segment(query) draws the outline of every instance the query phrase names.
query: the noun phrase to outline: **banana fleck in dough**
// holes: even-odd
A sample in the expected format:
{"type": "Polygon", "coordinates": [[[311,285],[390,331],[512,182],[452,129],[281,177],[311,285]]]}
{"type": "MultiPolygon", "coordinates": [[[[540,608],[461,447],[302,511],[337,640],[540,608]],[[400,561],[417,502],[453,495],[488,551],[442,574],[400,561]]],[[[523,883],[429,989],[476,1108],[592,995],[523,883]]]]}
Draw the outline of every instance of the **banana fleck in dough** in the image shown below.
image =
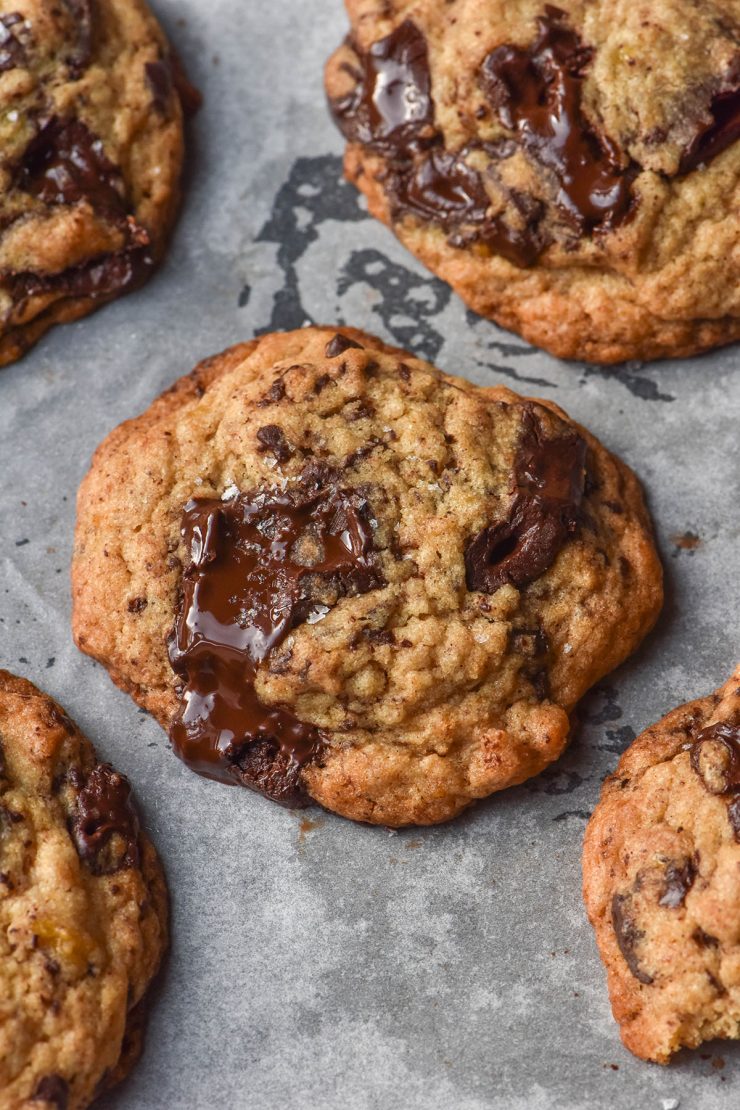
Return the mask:
{"type": "Polygon", "coordinates": [[[557,6],[531,0],[346,0],[352,30],[327,65],[326,87],[334,115],[347,140],[346,174],[368,197],[369,206],[430,269],[449,282],[473,309],[559,356],[606,363],[693,354],[740,337],[740,13],[739,0],[561,0],[557,6]]]}
{"type": "Polygon", "coordinates": [[[310,799],[353,819],[396,826],[446,821],[475,800],[533,776],[558,757],[567,743],[570,713],[583,693],[627,656],[655,622],[662,600],[662,574],[640,488],[632,472],[552,403],[523,399],[505,388],[480,388],[353,329],[308,328],[237,347],[208,361],[157,400],[145,414],[119,427],[99,449],[80,491],[73,575],[75,637],[80,648],[105,664],[114,679],[170,731],[175,750],[201,773],[253,787],[289,805],[310,799]]]}
{"type": "Polygon", "coordinates": [[[0,1105],[7,1110],[79,1110],[125,1076],[140,1052],[144,1023],[143,999],[167,945],[167,897],[163,874],[154,848],[141,830],[127,780],[106,764],[99,763],[91,746],[59,706],[29,683],[0,670],[0,1105]]]}

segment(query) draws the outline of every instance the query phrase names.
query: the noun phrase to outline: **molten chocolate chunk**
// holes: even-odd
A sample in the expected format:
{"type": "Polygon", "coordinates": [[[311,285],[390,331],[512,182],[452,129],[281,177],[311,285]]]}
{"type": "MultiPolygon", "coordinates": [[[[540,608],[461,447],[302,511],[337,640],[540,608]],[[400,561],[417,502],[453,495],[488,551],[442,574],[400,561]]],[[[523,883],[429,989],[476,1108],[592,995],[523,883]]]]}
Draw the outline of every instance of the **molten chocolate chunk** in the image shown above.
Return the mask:
{"type": "Polygon", "coordinates": [[[134,806],[130,784],[125,777],[106,764],[98,764],[90,773],[83,785],[78,773],[72,777],[73,785],[81,787],[71,830],[80,857],[95,874],[109,874],[124,868],[137,867],[139,859],[139,820],[134,806]]]}
{"type": "Polygon", "coordinates": [[[25,151],[20,169],[18,184],[20,188],[50,205],[71,205],[86,199],[98,213],[114,220],[126,219],[127,213],[123,192],[123,180],[119,170],[107,159],[101,140],[95,136],[83,122],[77,119],[66,120],[54,116],[44,125],[25,151]]]}
{"type": "Polygon", "coordinates": [[[525,267],[532,264],[538,256],[540,248],[531,230],[519,231],[489,214],[490,201],[479,173],[465,163],[462,157],[435,149],[411,170],[401,171],[393,176],[392,192],[395,203],[395,216],[408,213],[421,219],[437,223],[449,231],[453,231],[463,225],[472,225],[471,230],[451,239],[451,245],[464,245],[471,241],[480,241],[518,266],[525,267]]]}
{"type": "Polygon", "coordinates": [[[679,174],[687,174],[701,165],[706,165],[740,138],[740,87],[718,95],[713,99],[710,109],[713,120],[698,133],[683,155],[679,169],[679,174]]]}
{"type": "Polygon", "coordinates": [[[694,770],[701,778],[704,786],[710,793],[718,795],[740,791],[740,725],[734,725],[724,722],[720,722],[701,730],[691,748],[691,764],[694,770]]]}
{"type": "Polygon", "coordinates": [[[17,35],[24,23],[23,17],[18,13],[12,13],[0,16],[0,73],[22,66],[25,62],[26,54],[22,41],[17,35]]]}
{"type": "Polygon", "coordinates": [[[55,1107],[55,1110],[67,1110],[69,1099],[69,1086],[67,1081],[62,1077],[56,1074],[51,1074],[40,1079],[31,1097],[31,1101],[46,1102],[55,1107]]]}
{"type": "Polygon", "coordinates": [[[92,25],[93,20],[91,0],[62,0],[70,15],[75,34],[75,40],[73,48],[66,60],[74,77],[79,77],[89,64],[92,56],[92,38],[93,34],[92,25]]]}
{"type": "Polygon", "coordinates": [[[254,688],[257,668],[299,623],[317,621],[341,595],[363,593],[381,585],[372,560],[372,535],[366,502],[354,492],[313,484],[307,493],[294,495],[268,491],[227,501],[194,499],[185,506],[181,533],[193,560],[183,577],[183,597],[170,644],[170,663],[183,682],[181,710],[170,731],[176,754],[203,776],[229,783],[240,782],[286,805],[302,802],[301,768],[320,755],[323,739],[320,730],[299,720],[288,708],[263,706],[254,688]]]}
{"type": "Polygon", "coordinates": [[[169,102],[173,86],[173,78],[171,65],[161,59],[157,61],[146,63],[145,68],[146,77],[153,94],[153,104],[156,110],[163,114],[166,112],[169,102]]]}
{"type": "Polygon", "coordinates": [[[684,903],[686,895],[693,884],[697,873],[696,864],[692,859],[687,859],[680,864],[673,862],[669,863],[665,872],[664,890],[659,900],[659,905],[668,908],[677,908],[684,903]]]}
{"type": "Polygon", "coordinates": [[[631,973],[639,982],[648,985],[654,981],[652,976],[643,970],[639,961],[636,950],[644,935],[642,931],[638,929],[630,912],[631,896],[615,894],[612,900],[611,910],[612,924],[619,948],[631,973]]]}
{"type": "Polygon", "coordinates": [[[584,116],[581,109],[583,76],[591,58],[591,50],[584,46],[576,32],[565,25],[565,13],[549,4],[538,21],[539,35],[530,47],[500,46],[486,56],[481,71],[482,85],[503,124],[517,135],[522,146],[555,176],[557,183],[557,205],[579,231],[615,227],[630,210],[632,171],[625,172],[618,147],[606,136],[597,132],[584,116]]]}
{"type": "Polygon", "coordinates": [[[331,105],[339,127],[350,142],[360,143],[385,155],[405,157],[427,137],[434,115],[426,40],[414,23],[407,20],[385,38],[375,43],[360,57],[361,73],[357,74],[358,84],[352,93],[331,105]]]}
{"type": "Polygon", "coordinates": [[[562,547],[575,532],[579,523],[579,511],[585,488],[586,443],[577,432],[573,432],[555,439],[546,439],[539,419],[531,406],[524,406],[522,432],[514,463],[515,498],[508,519],[490,525],[469,542],[465,554],[468,590],[492,593],[508,583],[520,589],[535,580],[551,567],[562,547]]]}
{"type": "Polygon", "coordinates": [[[325,356],[329,359],[333,359],[339,356],[349,349],[363,349],[362,345],[355,341],[343,335],[338,333],[328,343],[325,350],[325,356]]]}
{"type": "MultiPolygon", "coordinates": [[[[72,268],[54,275],[18,274],[6,279],[4,283],[16,303],[27,297],[55,292],[71,298],[88,297],[96,299],[109,297],[114,294],[131,290],[147,280],[155,263],[145,244],[118,253],[105,256],[88,264],[72,268]]],[[[141,231],[147,243],[149,238],[142,229],[135,229],[141,231]]]]}

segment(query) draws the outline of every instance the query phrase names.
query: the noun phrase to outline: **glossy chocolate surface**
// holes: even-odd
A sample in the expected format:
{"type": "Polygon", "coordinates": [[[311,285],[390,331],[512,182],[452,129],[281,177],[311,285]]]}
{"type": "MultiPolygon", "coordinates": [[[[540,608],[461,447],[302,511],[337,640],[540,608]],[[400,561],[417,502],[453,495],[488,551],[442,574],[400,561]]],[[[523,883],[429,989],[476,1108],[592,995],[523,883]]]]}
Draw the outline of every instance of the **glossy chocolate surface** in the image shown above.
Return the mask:
{"type": "Polygon", "coordinates": [[[683,905],[687,894],[693,884],[697,874],[696,865],[694,859],[686,859],[680,863],[672,862],[667,865],[665,873],[664,888],[659,900],[659,905],[665,908],[677,908],[683,905]]]}
{"type": "Polygon", "coordinates": [[[481,70],[482,84],[502,123],[516,134],[521,145],[555,176],[557,184],[556,203],[565,216],[580,230],[614,227],[625,217],[631,205],[631,174],[625,171],[618,148],[610,139],[593,128],[582,112],[582,89],[584,73],[591,59],[591,51],[584,46],[576,32],[566,25],[564,13],[549,5],[538,21],[538,36],[530,47],[501,46],[486,57],[481,70]]]}
{"type": "Polygon", "coordinates": [[[679,172],[685,175],[701,165],[706,165],[740,138],[740,89],[735,89],[728,92],[720,94],[713,99],[710,109],[713,121],[699,132],[682,157],[679,172]]]}
{"type": "Polygon", "coordinates": [[[414,23],[407,19],[387,37],[373,44],[368,51],[359,55],[361,71],[352,75],[357,77],[357,86],[351,94],[331,104],[335,119],[348,141],[360,143],[387,155],[406,157],[433,122],[434,116],[426,39],[414,23]]]}
{"type": "Polygon", "coordinates": [[[508,519],[497,522],[480,532],[468,545],[465,555],[468,590],[492,593],[507,583],[522,588],[537,579],[550,568],[564,545],[576,531],[579,523],[579,511],[585,490],[586,443],[576,431],[554,439],[546,438],[540,420],[530,405],[524,408],[521,435],[515,458],[514,475],[516,494],[508,519]]]}
{"type": "Polygon", "coordinates": [[[740,791],[740,725],[734,725],[727,722],[719,722],[701,730],[691,748],[691,765],[709,792],[716,794],[732,793],[740,791]]]}
{"type": "Polygon", "coordinates": [[[297,625],[321,619],[341,596],[369,591],[380,585],[372,554],[372,534],[366,502],[355,493],[326,487],[299,494],[264,492],[227,501],[193,499],[184,509],[181,533],[192,560],[183,577],[183,596],[170,646],[170,662],[183,683],[181,710],[170,731],[175,751],[190,767],[209,778],[250,786],[278,801],[293,805],[301,799],[300,770],[306,763],[320,755],[323,739],[318,729],[299,720],[288,708],[263,705],[254,687],[258,669],[297,625]]]}
{"type": "Polygon", "coordinates": [[[101,142],[81,120],[54,117],[42,127],[25,152],[18,177],[18,187],[50,205],[71,205],[83,200],[87,200],[96,211],[114,218],[126,215],[121,174],[106,156],[101,142]]]}
{"type": "Polygon", "coordinates": [[[107,764],[98,764],[90,773],[79,791],[76,813],[72,825],[72,833],[79,855],[95,874],[105,874],[138,864],[139,819],[134,804],[130,785],[127,779],[107,764]],[[115,847],[111,842],[114,836],[120,839],[115,847]]]}

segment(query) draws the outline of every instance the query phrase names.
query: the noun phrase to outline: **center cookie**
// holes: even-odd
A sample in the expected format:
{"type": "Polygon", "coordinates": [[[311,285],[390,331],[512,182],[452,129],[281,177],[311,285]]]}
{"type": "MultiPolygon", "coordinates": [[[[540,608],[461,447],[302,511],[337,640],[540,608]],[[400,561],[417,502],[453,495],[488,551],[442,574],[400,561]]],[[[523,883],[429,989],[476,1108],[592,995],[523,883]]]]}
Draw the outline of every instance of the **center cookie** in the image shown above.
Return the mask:
{"type": "Polygon", "coordinates": [[[630,471],[553,405],[521,398],[505,389],[474,387],[357,331],[312,328],[237,347],[200,366],[142,416],[120,427],[99,450],[81,490],[73,579],[76,641],[169,730],[175,751],[194,769],[211,778],[247,785],[291,806],[311,799],[354,819],[393,825],[435,823],[452,817],[472,801],[535,775],[561,753],[567,741],[570,712],[584,691],[627,656],[653,624],[662,602],[661,573],[638,483],[630,471]]]}

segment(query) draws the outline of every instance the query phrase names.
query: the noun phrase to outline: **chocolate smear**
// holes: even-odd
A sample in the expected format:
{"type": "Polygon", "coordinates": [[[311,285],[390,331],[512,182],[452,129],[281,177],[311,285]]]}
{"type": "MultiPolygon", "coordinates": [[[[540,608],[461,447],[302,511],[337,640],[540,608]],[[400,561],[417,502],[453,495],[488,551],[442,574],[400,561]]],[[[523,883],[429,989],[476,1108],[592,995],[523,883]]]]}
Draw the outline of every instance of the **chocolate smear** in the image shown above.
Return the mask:
{"type": "Polygon", "coordinates": [[[691,859],[687,859],[681,863],[672,862],[666,867],[663,892],[659,900],[659,906],[673,909],[681,906],[696,877],[697,871],[695,862],[691,859]]]}
{"type": "Polygon", "coordinates": [[[701,779],[705,787],[710,793],[718,795],[740,791],[740,725],[733,725],[726,722],[718,722],[700,731],[691,748],[691,766],[701,779]]]}
{"type": "Polygon", "coordinates": [[[23,17],[17,12],[0,16],[0,73],[23,66],[26,60],[26,53],[23,43],[18,36],[25,24],[23,17]]]}
{"type": "Polygon", "coordinates": [[[710,108],[712,122],[701,129],[684,153],[679,166],[679,173],[685,175],[702,165],[706,165],[737,141],[740,137],[740,87],[714,96],[710,108]]]}
{"type": "Polygon", "coordinates": [[[90,773],[84,783],[78,771],[70,776],[73,785],[79,788],[76,811],[71,824],[71,832],[79,855],[94,874],[110,874],[121,869],[136,867],[139,861],[139,820],[133,801],[131,788],[127,779],[107,764],[98,764],[90,773]]]}
{"type": "Polygon", "coordinates": [[[647,985],[653,983],[653,977],[643,970],[639,962],[636,950],[644,935],[642,931],[638,929],[630,912],[631,895],[615,894],[612,899],[611,910],[612,925],[619,948],[632,975],[640,982],[647,985]]]}
{"type": "Polygon", "coordinates": [[[324,740],[319,729],[301,721],[287,708],[263,705],[254,689],[257,670],[296,625],[320,619],[341,596],[368,592],[382,584],[373,562],[373,538],[367,503],[359,494],[316,481],[301,492],[286,493],[266,491],[226,501],[199,499],[185,505],[181,532],[192,561],[183,576],[181,603],[170,643],[170,663],[182,682],[182,707],[170,731],[174,750],[192,769],[211,779],[248,786],[285,805],[297,805],[306,800],[300,780],[303,767],[321,755],[324,740]]]}
{"type": "Polygon", "coordinates": [[[69,1084],[65,1079],[57,1074],[51,1074],[40,1079],[31,1098],[31,1102],[47,1102],[58,1110],[67,1110],[69,1102],[69,1084]]]}
{"type": "Polygon", "coordinates": [[[331,106],[336,121],[348,141],[359,143],[391,157],[406,156],[421,144],[431,131],[434,115],[426,39],[413,22],[406,20],[389,35],[373,44],[368,51],[359,55],[361,69],[355,89],[347,96],[333,102],[331,106]]]}
{"type": "Polygon", "coordinates": [[[17,182],[19,188],[50,205],[71,205],[86,199],[99,214],[115,219],[125,219],[127,214],[122,175],[105,154],[101,140],[79,119],[64,119],[55,116],[44,124],[24,153],[17,182]]]}
{"type": "Polygon", "coordinates": [[[565,12],[548,4],[538,22],[538,36],[529,48],[507,45],[498,47],[487,56],[481,68],[482,87],[504,126],[514,132],[523,148],[552,173],[557,183],[556,204],[578,231],[613,228],[627,216],[632,202],[631,183],[635,172],[625,168],[619,149],[609,137],[597,131],[584,116],[582,109],[582,83],[593,53],[567,24],[565,12]]]}
{"type": "Polygon", "coordinates": [[[575,534],[579,524],[579,511],[585,488],[586,443],[576,431],[550,440],[546,438],[542,425],[532,406],[528,405],[523,410],[522,431],[514,462],[514,481],[515,497],[508,518],[485,528],[469,542],[465,552],[467,586],[470,591],[493,593],[507,583],[521,589],[537,579],[551,567],[565,543],[575,534]]]}

